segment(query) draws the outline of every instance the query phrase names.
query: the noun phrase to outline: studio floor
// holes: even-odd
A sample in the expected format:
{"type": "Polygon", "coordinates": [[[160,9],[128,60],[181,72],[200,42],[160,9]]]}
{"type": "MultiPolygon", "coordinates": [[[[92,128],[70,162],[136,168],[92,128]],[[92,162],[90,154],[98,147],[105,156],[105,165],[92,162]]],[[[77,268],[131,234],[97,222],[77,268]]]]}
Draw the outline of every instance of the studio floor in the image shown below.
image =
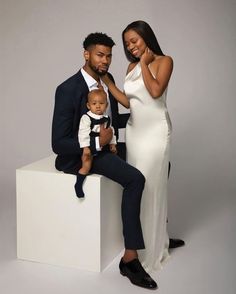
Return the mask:
{"type": "MultiPolygon", "coordinates": [[[[190,224],[180,237],[184,238],[186,246],[172,251],[170,259],[160,272],[151,274],[157,282],[160,289],[154,291],[164,294],[174,294],[178,293],[185,294],[235,294],[236,292],[236,235],[235,231],[236,217],[235,211],[236,203],[234,195],[224,196],[224,201],[221,200],[221,195],[214,195],[215,201],[211,206],[210,199],[208,205],[204,205],[204,215],[209,217],[203,217],[203,210],[196,211],[188,214],[190,224]],[[207,214],[207,206],[212,212],[207,214]],[[194,225],[191,230],[191,225],[195,219],[194,225]]],[[[0,230],[1,234],[0,249],[0,292],[4,294],[22,293],[39,294],[55,294],[84,294],[99,293],[103,294],[108,293],[118,294],[123,293],[149,293],[150,290],[142,289],[131,284],[128,279],[120,275],[118,268],[119,256],[114,260],[109,267],[105,269],[102,273],[94,273],[71,268],[67,268],[19,260],[16,259],[16,234],[15,195],[13,190],[8,196],[1,197],[0,210],[0,230]]]]}

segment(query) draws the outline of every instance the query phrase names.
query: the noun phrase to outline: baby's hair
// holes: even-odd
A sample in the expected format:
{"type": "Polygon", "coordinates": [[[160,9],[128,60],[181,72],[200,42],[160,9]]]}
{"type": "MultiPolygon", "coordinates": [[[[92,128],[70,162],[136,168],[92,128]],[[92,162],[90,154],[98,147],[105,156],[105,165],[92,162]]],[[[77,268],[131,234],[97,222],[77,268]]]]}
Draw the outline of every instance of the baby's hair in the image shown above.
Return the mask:
{"type": "Polygon", "coordinates": [[[101,96],[103,96],[105,99],[107,103],[107,95],[105,91],[101,89],[93,89],[95,90],[91,90],[88,94],[88,97],[87,98],[88,102],[94,97],[98,95],[101,96]]]}

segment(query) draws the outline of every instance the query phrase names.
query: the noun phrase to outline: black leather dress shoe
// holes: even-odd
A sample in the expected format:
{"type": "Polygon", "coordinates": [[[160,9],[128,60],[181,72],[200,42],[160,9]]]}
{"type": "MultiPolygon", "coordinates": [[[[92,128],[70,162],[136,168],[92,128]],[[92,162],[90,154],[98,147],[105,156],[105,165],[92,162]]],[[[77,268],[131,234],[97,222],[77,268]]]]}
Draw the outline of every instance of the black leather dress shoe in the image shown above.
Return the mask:
{"type": "Polygon", "coordinates": [[[124,263],[122,259],[121,260],[119,265],[120,271],[120,272],[123,276],[127,276],[130,280],[131,282],[132,283],[138,286],[148,289],[153,289],[153,290],[158,288],[156,283],[144,269],[138,259],[135,259],[127,263],[124,263]]]}
{"type": "Polygon", "coordinates": [[[179,239],[171,239],[170,237],[169,242],[169,249],[171,249],[181,247],[185,245],[185,242],[183,240],[179,239]]]}

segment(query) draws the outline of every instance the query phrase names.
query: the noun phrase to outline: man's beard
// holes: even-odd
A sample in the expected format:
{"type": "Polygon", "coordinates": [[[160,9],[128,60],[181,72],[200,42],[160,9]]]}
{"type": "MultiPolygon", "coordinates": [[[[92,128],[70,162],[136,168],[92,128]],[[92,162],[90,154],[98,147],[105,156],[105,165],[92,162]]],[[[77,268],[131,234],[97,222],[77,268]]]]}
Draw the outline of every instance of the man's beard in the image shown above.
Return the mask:
{"type": "Polygon", "coordinates": [[[102,71],[97,68],[99,67],[93,66],[90,62],[89,64],[90,68],[99,76],[104,76],[108,71],[108,67],[107,69],[102,71]]]}

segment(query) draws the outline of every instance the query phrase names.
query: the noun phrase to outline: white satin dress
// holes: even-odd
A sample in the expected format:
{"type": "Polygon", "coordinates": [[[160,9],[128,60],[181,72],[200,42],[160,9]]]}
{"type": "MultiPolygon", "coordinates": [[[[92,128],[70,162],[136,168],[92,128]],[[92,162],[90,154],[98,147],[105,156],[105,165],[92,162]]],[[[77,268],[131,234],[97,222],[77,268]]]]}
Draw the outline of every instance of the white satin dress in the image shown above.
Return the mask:
{"type": "Polygon", "coordinates": [[[166,99],[167,89],[159,99],[153,99],[146,88],[143,81],[140,63],[138,63],[126,77],[124,86],[124,90],[130,102],[130,117],[127,124],[126,133],[127,159],[128,163],[140,170],[145,177],[146,181],[141,204],[141,222],[143,231],[145,246],[145,250],[139,251],[139,257],[145,269],[149,272],[160,269],[169,256],[168,251],[169,239],[167,231],[167,188],[170,140],[171,124],[166,105],[166,99]]]}

